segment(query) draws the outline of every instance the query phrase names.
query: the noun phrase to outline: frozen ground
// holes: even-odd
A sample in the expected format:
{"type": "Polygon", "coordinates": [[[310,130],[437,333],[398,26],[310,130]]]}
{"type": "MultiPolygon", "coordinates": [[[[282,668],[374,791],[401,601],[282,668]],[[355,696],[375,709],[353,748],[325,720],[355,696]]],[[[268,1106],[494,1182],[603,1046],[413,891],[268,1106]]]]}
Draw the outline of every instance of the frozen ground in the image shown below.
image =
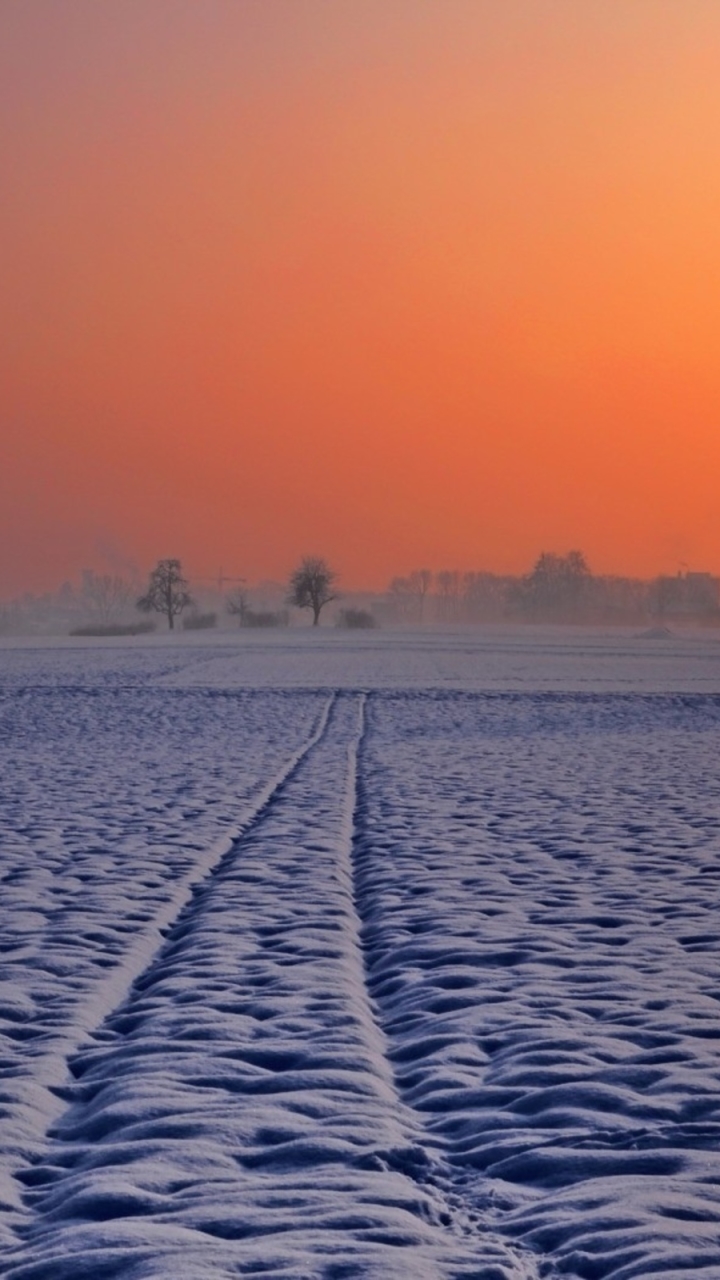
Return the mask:
{"type": "Polygon", "coordinates": [[[380,689],[397,687],[511,691],[651,691],[720,693],[720,634],[715,631],[682,631],[662,639],[646,638],[642,630],[538,627],[353,632],[306,628],[284,630],[179,633],[170,648],[164,635],[101,642],[81,639],[20,641],[0,638],[0,659],[6,680],[13,683],[101,684],[158,683],[179,687],[380,689]],[[43,662],[41,653],[52,653],[52,662],[43,662]]]}
{"type": "Polygon", "coordinates": [[[262,643],[232,637],[103,645],[6,644],[0,651],[0,752],[4,792],[0,814],[0,1272],[10,1280],[212,1280],[253,1275],[290,1280],[573,1280],[720,1279],[720,647],[712,637],[641,640],[626,635],[511,633],[344,636],[298,632],[262,643]]]}

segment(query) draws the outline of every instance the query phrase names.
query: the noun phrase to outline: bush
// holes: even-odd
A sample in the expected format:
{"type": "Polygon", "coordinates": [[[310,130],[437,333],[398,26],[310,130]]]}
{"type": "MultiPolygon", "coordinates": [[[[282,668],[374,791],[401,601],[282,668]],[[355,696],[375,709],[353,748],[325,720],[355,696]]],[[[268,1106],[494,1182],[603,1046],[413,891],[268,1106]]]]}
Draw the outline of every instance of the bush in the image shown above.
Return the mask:
{"type": "Polygon", "coordinates": [[[69,632],[69,636],[100,637],[107,637],[130,636],[145,634],[155,631],[157,625],[151,621],[131,624],[104,624],[92,623],[76,627],[69,632]]]}
{"type": "Polygon", "coordinates": [[[287,626],[289,621],[288,613],[284,610],[275,612],[269,611],[255,611],[247,607],[241,617],[240,626],[250,628],[262,628],[287,626]]]}
{"type": "Polygon", "coordinates": [[[217,614],[212,611],[207,613],[192,613],[185,616],[182,620],[182,624],[183,630],[202,630],[215,628],[217,625],[217,614]]]}
{"type": "Polygon", "coordinates": [[[345,629],[371,629],[377,627],[377,620],[371,612],[361,609],[345,608],[340,611],[336,624],[337,627],[345,629]]]}

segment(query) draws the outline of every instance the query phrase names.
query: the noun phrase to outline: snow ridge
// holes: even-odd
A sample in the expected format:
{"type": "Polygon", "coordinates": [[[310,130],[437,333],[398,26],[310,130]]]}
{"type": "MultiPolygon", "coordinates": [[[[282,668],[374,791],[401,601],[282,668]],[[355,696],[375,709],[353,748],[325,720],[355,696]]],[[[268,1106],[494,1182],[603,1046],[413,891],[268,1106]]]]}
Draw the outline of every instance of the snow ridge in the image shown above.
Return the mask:
{"type": "Polygon", "coordinates": [[[252,1273],[329,1280],[355,1275],[381,1280],[527,1280],[533,1273],[499,1237],[468,1242],[448,1232],[435,1190],[416,1175],[429,1163],[415,1119],[399,1102],[365,990],[350,862],[356,763],[362,708],[356,697],[339,697],[303,754],[268,798],[257,819],[197,890],[127,998],[71,1061],[75,1100],[49,1133],[46,1152],[22,1177],[31,1218],[20,1231],[20,1247],[8,1257],[7,1280],[75,1280],[84,1275],[160,1280],[172,1275],[195,1280],[252,1273]]]}
{"type": "MultiPolygon", "coordinates": [[[[446,1143],[427,1129],[425,1116],[414,1108],[412,1090],[405,1087],[407,1073],[401,1062],[421,1055],[413,1045],[411,1054],[403,1053],[402,1044],[392,1033],[392,1021],[387,1016],[386,997],[398,987],[396,971],[390,959],[395,979],[385,980],[389,965],[382,932],[375,926],[382,917],[377,890],[379,866],[369,840],[366,822],[368,806],[364,757],[368,747],[367,705],[372,694],[363,693],[359,702],[359,732],[350,763],[353,803],[348,845],[350,851],[349,868],[358,927],[357,932],[364,977],[365,995],[372,1013],[373,1029],[396,1095],[398,1111],[405,1113],[416,1135],[416,1145],[405,1161],[406,1172],[435,1200],[439,1221],[468,1247],[475,1247],[480,1255],[491,1240],[498,1246],[497,1215],[487,1210],[496,1202],[494,1194],[474,1189],[473,1194],[463,1194],[463,1184],[449,1164],[446,1143]]],[[[537,1254],[520,1246],[511,1252],[513,1276],[534,1278],[539,1275],[537,1254]]],[[[549,1278],[554,1274],[553,1265],[544,1259],[542,1275],[549,1278]]],[[[425,1049],[431,1054],[437,1045],[430,1029],[425,1049]]]]}
{"type": "Polygon", "coordinates": [[[657,698],[634,723],[628,705],[604,709],[620,716],[620,733],[603,736],[560,703],[544,702],[542,725],[530,698],[498,727],[497,708],[469,699],[402,699],[398,706],[373,694],[360,768],[361,818],[356,838],[368,974],[400,1095],[423,1119],[436,1151],[444,1153],[453,1192],[496,1230],[539,1251],[541,1275],[557,1273],[589,1280],[679,1280],[691,1274],[712,1280],[720,1278],[720,1085],[718,1005],[718,798],[715,754],[687,768],[687,728],[695,709],[657,698]]]}
{"type": "MultiPolygon", "coordinates": [[[[433,686],[387,689],[345,669],[342,692],[329,695],[327,653],[349,662],[341,636],[301,642],[321,680],[316,687],[227,688],[253,679],[247,651],[149,651],[143,660],[99,652],[84,677],[82,655],[24,657],[0,694],[0,766],[10,785],[0,811],[0,1154],[7,1172],[0,1188],[1,1274],[11,1280],[224,1280],[256,1274],[286,1280],[720,1280],[720,701],[697,693],[549,693],[528,666],[525,692],[487,694],[433,686]]],[[[407,661],[403,642],[392,640],[394,671],[407,661]]],[[[385,661],[383,636],[373,639],[373,661],[385,661]]],[[[575,646],[577,680],[589,655],[575,646]]]]}
{"type": "MultiPolygon", "coordinates": [[[[235,844],[261,817],[265,810],[325,732],[333,700],[332,696],[326,699],[313,732],[247,804],[233,824],[196,856],[188,872],[174,883],[166,899],[149,922],[129,942],[122,956],[109,970],[106,977],[96,984],[74,1011],[72,1023],[53,1034],[49,1046],[40,1050],[32,1059],[32,1074],[29,1078],[16,1080],[11,1094],[6,1094],[4,1101],[12,1106],[3,1119],[3,1148],[16,1167],[31,1158],[42,1143],[42,1136],[61,1113],[72,1090],[69,1086],[68,1063],[86,1036],[94,1031],[126,997],[132,985],[150,967],[163,944],[163,938],[204,883],[215,874],[235,844]]],[[[19,1224],[14,1212],[21,1210],[20,1198],[11,1179],[5,1178],[0,1193],[6,1232],[19,1224]]]]}

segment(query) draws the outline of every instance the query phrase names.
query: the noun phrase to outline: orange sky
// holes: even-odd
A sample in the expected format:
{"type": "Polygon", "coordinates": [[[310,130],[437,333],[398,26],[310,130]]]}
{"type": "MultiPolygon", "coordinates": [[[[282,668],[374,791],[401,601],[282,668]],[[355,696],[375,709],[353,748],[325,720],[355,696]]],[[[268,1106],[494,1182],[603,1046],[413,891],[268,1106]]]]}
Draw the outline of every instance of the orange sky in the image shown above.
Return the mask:
{"type": "Polygon", "coordinates": [[[305,551],[326,554],[349,586],[384,586],[390,576],[420,565],[524,571],[542,549],[582,548],[596,572],[673,573],[681,563],[720,572],[720,10],[715,0],[186,0],[6,0],[0,9],[0,139],[4,192],[0,208],[0,326],[0,595],[54,586],[83,568],[133,562],[144,570],[160,556],[179,555],[190,573],[282,578],[305,551]]]}

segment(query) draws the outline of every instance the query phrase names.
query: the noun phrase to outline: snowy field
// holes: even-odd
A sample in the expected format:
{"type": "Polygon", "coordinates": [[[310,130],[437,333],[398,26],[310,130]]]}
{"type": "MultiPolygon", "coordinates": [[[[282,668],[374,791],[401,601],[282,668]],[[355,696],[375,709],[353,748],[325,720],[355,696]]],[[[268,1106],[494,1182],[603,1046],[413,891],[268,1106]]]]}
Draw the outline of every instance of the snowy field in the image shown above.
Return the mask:
{"type": "Polygon", "coordinates": [[[299,630],[263,638],[227,635],[104,642],[4,641],[0,649],[0,881],[0,1274],[8,1280],[224,1280],[244,1275],[287,1280],[689,1280],[720,1280],[720,643],[713,634],[654,640],[621,633],[487,631],[353,635],[299,630]]]}

